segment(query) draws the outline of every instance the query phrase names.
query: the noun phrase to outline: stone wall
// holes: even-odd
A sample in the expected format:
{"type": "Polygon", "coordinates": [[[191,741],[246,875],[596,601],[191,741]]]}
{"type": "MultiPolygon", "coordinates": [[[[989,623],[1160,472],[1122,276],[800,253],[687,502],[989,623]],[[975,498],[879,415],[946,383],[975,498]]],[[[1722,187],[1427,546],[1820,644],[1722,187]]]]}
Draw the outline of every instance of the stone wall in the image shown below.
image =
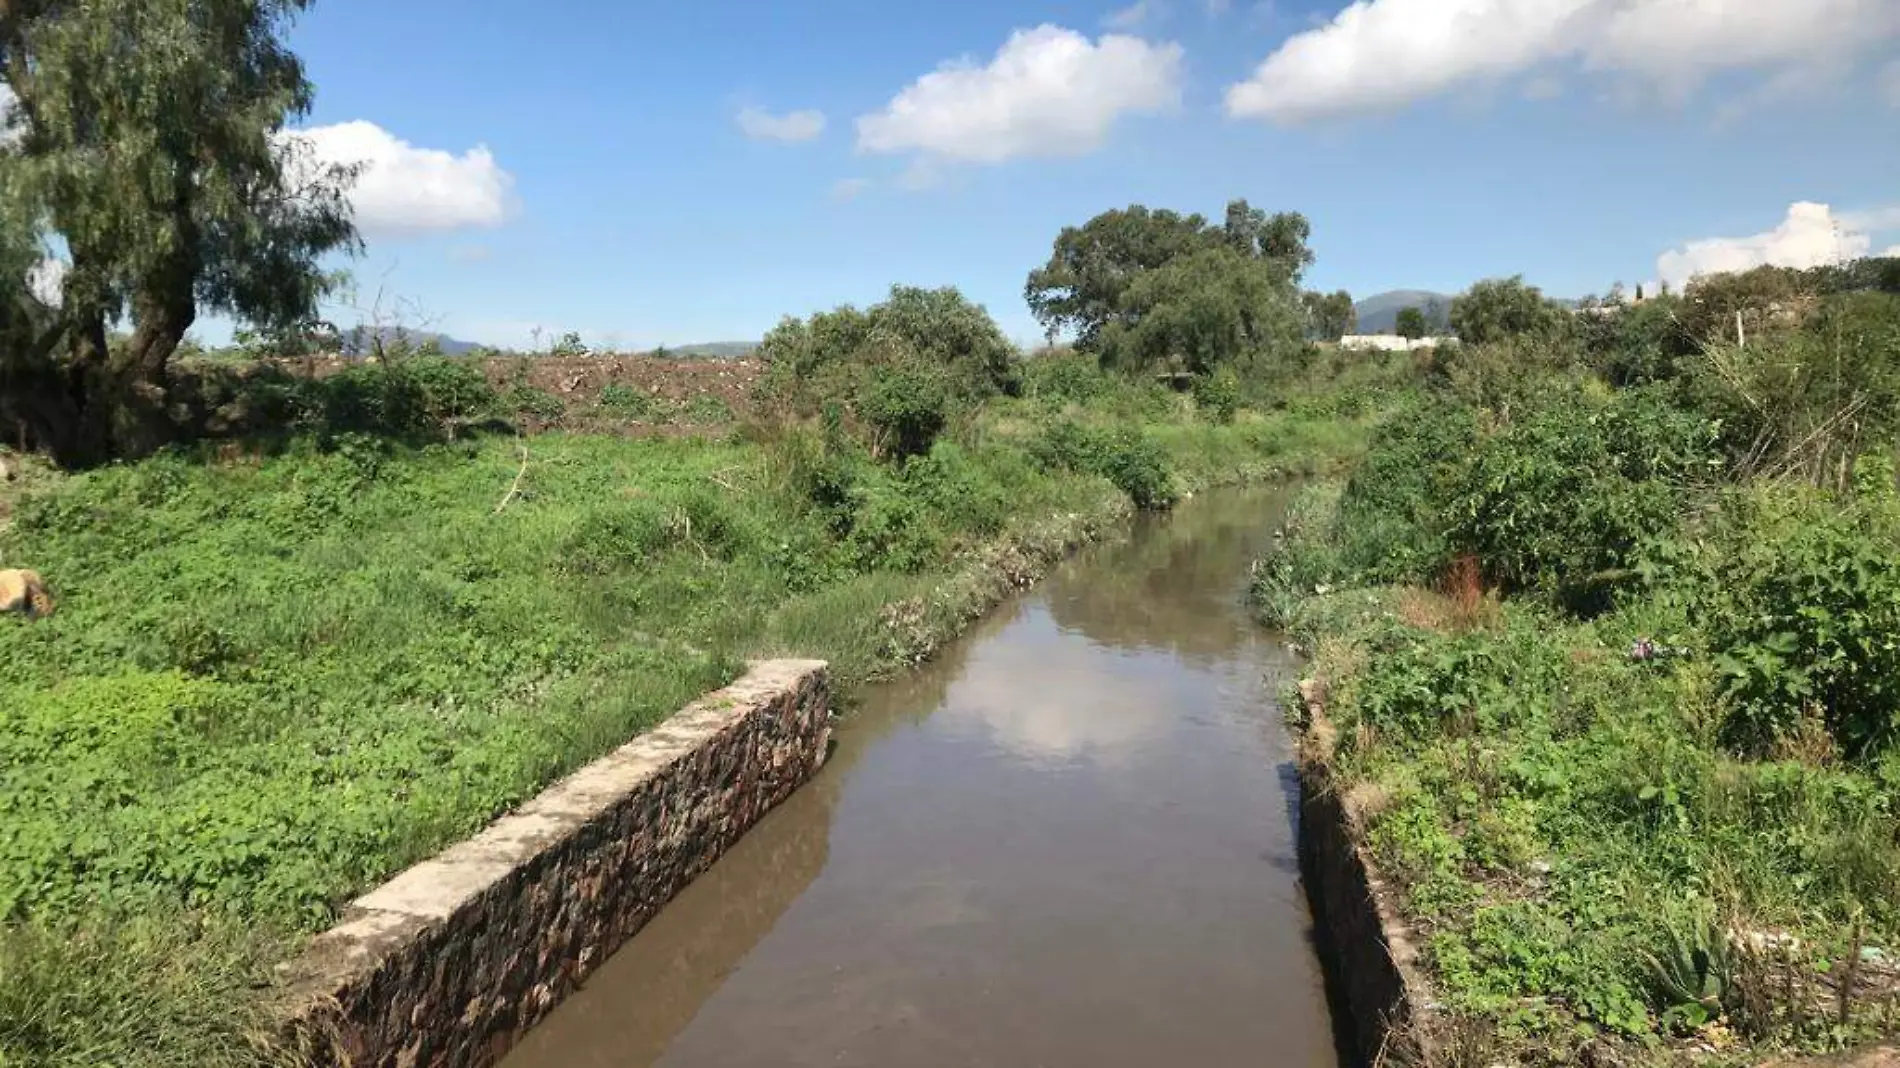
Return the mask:
{"type": "Polygon", "coordinates": [[[764,814],[819,770],[829,742],[829,695],[825,664],[813,661],[761,662],[731,686],[690,705],[662,725],[562,781],[476,836],[404,872],[351,904],[336,927],[315,939],[283,975],[287,1038],[320,1064],[343,1066],[485,1066],[493,1063],[764,814]]]}
{"type": "Polygon", "coordinates": [[[1302,877],[1314,916],[1318,944],[1334,1014],[1343,1021],[1357,1066],[1431,1064],[1430,991],[1416,965],[1417,953],[1386,885],[1362,848],[1363,834],[1352,808],[1334,780],[1325,745],[1309,744],[1331,733],[1319,702],[1307,697],[1309,724],[1298,764],[1301,790],[1299,840],[1302,877]]]}

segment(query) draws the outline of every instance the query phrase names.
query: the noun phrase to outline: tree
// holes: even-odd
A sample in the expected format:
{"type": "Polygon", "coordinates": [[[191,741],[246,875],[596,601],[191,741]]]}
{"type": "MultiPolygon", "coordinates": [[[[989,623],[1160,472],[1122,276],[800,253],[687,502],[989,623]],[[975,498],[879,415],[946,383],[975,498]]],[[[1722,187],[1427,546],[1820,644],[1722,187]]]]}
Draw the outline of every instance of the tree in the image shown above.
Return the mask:
{"type": "Polygon", "coordinates": [[[1302,335],[1302,314],[1283,272],[1269,261],[1250,258],[1232,248],[1210,246],[1138,277],[1122,299],[1123,314],[1107,327],[1101,337],[1100,354],[1104,364],[1133,371],[1164,368],[1202,375],[1235,363],[1247,355],[1297,343],[1302,335]]]}
{"type": "Polygon", "coordinates": [[[167,398],[168,362],[201,311],[226,313],[270,331],[307,321],[335,279],[318,268],[324,254],[360,247],[344,196],[353,170],[316,163],[307,145],[283,133],[286,121],[307,114],[313,93],[300,62],[284,43],[289,23],[310,0],[12,0],[0,4],[0,73],[16,99],[13,138],[0,153],[0,194],[39,241],[63,244],[71,259],[49,331],[34,344],[0,349],[0,414],[22,423],[60,460],[76,464],[147,453],[174,435],[167,398]],[[109,330],[123,322],[130,330],[123,342],[110,341],[109,330]]]}
{"type": "Polygon", "coordinates": [[[864,311],[848,305],[804,319],[787,317],[763,340],[758,354],[775,376],[805,383],[831,369],[882,362],[917,362],[933,366],[959,395],[973,398],[1018,390],[1020,354],[983,306],[968,301],[955,287],[929,289],[894,285],[887,300],[864,311]]]}
{"type": "Polygon", "coordinates": [[[1396,333],[1409,340],[1419,340],[1427,334],[1427,325],[1423,311],[1417,307],[1408,307],[1399,311],[1396,318],[1396,333]]]}
{"type": "Polygon", "coordinates": [[[1311,291],[1304,293],[1302,299],[1307,315],[1311,335],[1320,340],[1336,341],[1355,330],[1357,325],[1356,308],[1350,294],[1345,289],[1329,294],[1311,291]]]}
{"type": "Polygon", "coordinates": [[[1025,287],[1025,297],[1036,318],[1051,332],[1074,331],[1077,348],[1094,352],[1103,329],[1121,313],[1122,296],[1140,273],[1163,266],[1172,259],[1206,245],[1208,228],[1205,217],[1137,206],[1101,213],[1080,227],[1065,227],[1057,237],[1049,262],[1031,272],[1025,287]]]}
{"type": "Polygon", "coordinates": [[[1449,316],[1451,327],[1461,341],[1470,344],[1482,344],[1514,337],[1552,338],[1561,335],[1567,327],[1570,316],[1566,310],[1546,298],[1539,289],[1525,283],[1520,275],[1509,278],[1481,281],[1452,302],[1449,316]]]}
{"type": "Polygon", "coordinates": [[[1315,258],[1307,245],[1311,231],[1309,221],[1300,213],[1280,213],[1269,216],[1264,210],[1252,208],[1245,199],[1239,199],[1228,204],[1222,235],[1230,245],[1247,257],[1275,264],[1286,272],[1290,282],[1297,282],[1315,258]]]}
{"type": "Polygon", "coordinates": [[[1129,302],[1129,294],[1142,277],[1175,261],[1210,249],[1225,249],[1236,257],[1228,262],[1250,262],[1268,268],[1290,299],[1296,299],[1295,284],[1314,256],[1306,247],[1311,225],[1298,212],[1269,215],[1240,199],[1229,203],[1223,224],[1216,227],[1200,214],[1185,215],[1138,205],[1102,213],[1080,227],[1067,227],[1058,235],[1049,262],[1031,272],[1025,286],[1025,298],[1036,317],[1051,334],[1073,330],[1079,351],[1101,352],[1105,332],[1112,323],[1129,329],[1142,310],[1129,302]]]}

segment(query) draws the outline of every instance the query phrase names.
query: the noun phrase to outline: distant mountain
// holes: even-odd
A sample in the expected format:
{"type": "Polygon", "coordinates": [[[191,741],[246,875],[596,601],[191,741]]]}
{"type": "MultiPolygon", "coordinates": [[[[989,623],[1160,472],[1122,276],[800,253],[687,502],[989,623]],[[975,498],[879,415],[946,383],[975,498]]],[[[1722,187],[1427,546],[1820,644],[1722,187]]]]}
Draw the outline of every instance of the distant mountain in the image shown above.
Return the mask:
{"type": "Polygon", "coordinates": [[[483,346],[434,332],[393,327],[373,328],[364,326],[342,329],[341,334],[345,354],[353,355],[370,351],[379,332],[387,345],[401,337],[414,349],[419,349],[432,342],[439,346],[443,355],[450,356],[465,355],[483,346]]]}
{"type": "Polygon", "coordinates": [[[1397,316],[1404,308],[1413,307],[1429,312],[1432,302],[1437,301],[1448,311],[1454,295],[1418,290],[1395,290],[1371,296],[1356,303],[1357,325],[1356,332],[1363,335],[1395,333],[1397,316]]]}
{"type": "Polygon", "coordinates": [[[671,356],[685,358],[728,359],[742,359],[750,356],[760,348],[759,342],[745,341],[728,341],[666,347],[666,353],[671,356]]]}

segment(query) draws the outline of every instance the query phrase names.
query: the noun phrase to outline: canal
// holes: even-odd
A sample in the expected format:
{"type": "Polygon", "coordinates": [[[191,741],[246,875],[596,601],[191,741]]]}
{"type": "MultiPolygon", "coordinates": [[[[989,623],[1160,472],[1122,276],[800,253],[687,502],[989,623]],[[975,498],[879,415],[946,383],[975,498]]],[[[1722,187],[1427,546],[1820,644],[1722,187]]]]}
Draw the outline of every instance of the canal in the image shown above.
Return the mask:
{"type": "Polygon", "coordinates": [[[1333,1036],[1297,869],[1290,743],[1273,698],[1296,664],[1278,641],[1251,621],[1243,601],[1249,562],[1265,548],[1286,499],[1279,491],[1230,491],[1191,501],[1063,564],[1039,587],[1002,607],[919,671],[867,691],[840,728],[831,763],[676,899],[510,1055],[505,1068],[697,1066],[1334,1066],[1333,1036]]]}

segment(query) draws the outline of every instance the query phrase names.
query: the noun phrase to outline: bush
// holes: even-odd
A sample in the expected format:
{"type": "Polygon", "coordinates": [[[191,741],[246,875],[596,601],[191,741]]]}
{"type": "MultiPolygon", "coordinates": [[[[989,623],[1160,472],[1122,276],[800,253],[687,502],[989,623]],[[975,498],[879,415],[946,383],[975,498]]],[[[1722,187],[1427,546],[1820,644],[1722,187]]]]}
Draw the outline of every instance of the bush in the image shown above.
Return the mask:
{"type": "Polygon", "coordinates": [[[1165,448],[1135,429],[1097,430],[1066,419],[1047,426],[1032,445],[1032,455],[1047,468],[1070,470],[1104,477],[1130,496],[1138,508],[1163,509],[1173,504],[1177,496],[1165,448]]]}
{"type": "Polygon", "coordinates": [[[1449,314],[1449,323],[1461,342],[1467,345],[1480,345],[1517,338],[1548,340],[1564,336],[1570,325],[1570,313],[1544,296],[1538,288],[1528,285],[1519,277],[1481,281],[1453,300],[1449,314]]]}
{"type": "Polygon", "coordinates": [[[1446,519],[1455,485],[1478,440],[1478,426],[1473,411],[1443,398],[1425,398],[1398,410],[1374,432],[1365,458],[1355,471],[1339,503],[1337,524],[1332,533],[1343,569],[1359,581],[1382,584],[1433,577],[1453,556],[1446,539],[1446,519]]]}
{"type": "Polygon", "coordinates": [[[1900,729],[1900,566],[1900,501],[1893,492],[1891,463],[1863,463],[1863,491],[1849,502],[1813,489],[1763,487],[1732,501],[1714,549],[1699,608],[1726,697],[1725,741],[1742,750],[1759,752],[1796,733],[1804,716],[1819,715],[1836,743],[1853,756],[1889,749],[1900,729]]]}
{"type": "Polygon", "coordinates": [[[1234,421],[1241,403],[1241,389],[1238,377],[1231,368],[1223,367],[1210,374],[1197,376],[1194,381],[1194,394],[1197,406],[1215,423],[1226,425],[1234,421]]]}
{"type": "Polygon", "coordinates": [[[1019,354],[984,308],[972,303],[954,288],[926,289],[894,285],[887,300],[864,311],[848,306],[811,316],[807,321],[788,317],[765,337],[758,355],[769,367],[769,386],[783,395],[807,387],[828,367],[879,362],[896,352],[943,370],[949,389],[968,398],[1020,392],[1019,354]]]}
{"type": "Polygon", "coordinates": [[[565,404],[560,398],[545,390],[527,385],[518,385],[509,391],[505,398],[506,407],[520,416],[544,423],[552,423],[562,418],[566,410],[565,404]]]}
{"type": "Polygon", "coordinates": [[[1558,384],[1500,430],[1480,437],[1455,480],[1447,510],[1447,540],[1452,551],[1476,554],[1490,579],[1512,589],[1535,589],[1559,595],[1575,609],[1597,609],[1612,588],[1631,579],[1639,548],[1678,529],[1690,484],[1711,478],[1720,467],[1714,447],[1717,430],[1710,422],[1670,405],[1654,392],[1632,392],[1597,401],[1558,384]]]}
{"type": "Polygon", "coordinates": [[[1024,395],[1058,406],[1065,404],[1085,404],[1109,393],[1113,385],[1109,374],[1102,369],[1096,357],[1091,354],[1071,352],[1045,354],[1026,361],[1024,368],[1024,395]]]}
{"type": "Polygon", "coordinates": [[[953,402],[950,389],[941,373],[919,361],[905,361],[875,370],[858,402],[859,415],[876,431],[875,451],[898,460],[927,453],[948,422],[953,402]]]}
{"type": "Polygon", "coordinates": [[[1900,296],[1881,293],[1858,293],[1829,298],[1806,316],[1807,329],[1778,331],[1751,338],[1747,347],[1713,346],[1692,367],[1681,388],[1685,401],[1723,424],[1723,443],[1739,476],[1793,474],[1816,484],[1844,489],[1854,457],[1900,443],[1900,296]]]}
{"type": "Polygon", "coordinates": [[[642,418],[652,415],[655,406],[653,397],[628,385],[613,382],[603,387],[599,396],[599,403],[604,408],[629,418],[642,418]]]}

